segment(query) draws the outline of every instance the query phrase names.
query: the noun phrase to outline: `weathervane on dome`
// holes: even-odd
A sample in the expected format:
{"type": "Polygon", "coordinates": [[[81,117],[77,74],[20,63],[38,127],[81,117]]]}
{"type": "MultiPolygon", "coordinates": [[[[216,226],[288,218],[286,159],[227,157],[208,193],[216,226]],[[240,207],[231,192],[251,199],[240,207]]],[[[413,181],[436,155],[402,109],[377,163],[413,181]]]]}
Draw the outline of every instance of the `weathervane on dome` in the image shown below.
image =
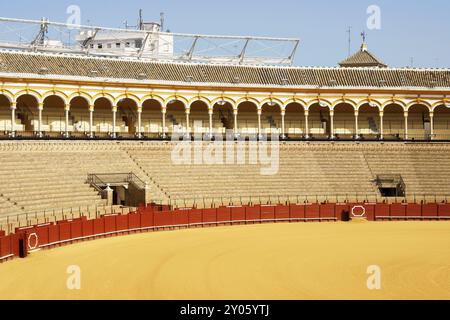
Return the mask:
{"type": "Polygon", "coordinates": [[[365,31],[364,30],[361,34],[362,40],[363,40],[362,42],[361,51],[366,51],[368,50],[366,42],[367,35],[365,31]]]}

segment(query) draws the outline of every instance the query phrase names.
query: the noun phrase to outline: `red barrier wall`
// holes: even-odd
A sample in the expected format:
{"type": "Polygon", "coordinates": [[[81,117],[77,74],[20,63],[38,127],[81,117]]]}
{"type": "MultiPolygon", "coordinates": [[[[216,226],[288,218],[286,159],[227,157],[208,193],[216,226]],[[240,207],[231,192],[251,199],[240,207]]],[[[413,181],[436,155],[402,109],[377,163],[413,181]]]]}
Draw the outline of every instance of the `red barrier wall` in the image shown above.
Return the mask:
{"type": "Polygon", "coordinates": [[[193,209],[188,211],[188,218],[189,224],[200,224],[203,222],[202,217],[202,210],[197,209],[193,209]]]}
{"type": "Polygon", "coordinates": [[[154,226],[157,227],[172,226],[174,225],[173,216],[174,216],[171,211],[164,211],[160,212],[155,212],[154,215],[154,226]]]}
{"type": "Polygon", "coordinates": [[[115,232],[116,230],[116,216],[112,215],[108,216],[105,216],[103,217],[104,221],[104,232],[107,233],[115,232]]]}
{"type": "Polygon", "coordinates": [[[91,220],[87,221],[83,221],[82,224],[82,233],[84,237],[89,237],[94,235],[94,220],[91,220]]]}
{"type": "Polygon", "coordinates": [[[388,204],[377,204],[375,208],[375,214],[376,218],[381,217],[390,217],[390,205],[388,204]]]}
{"type": "Polygon", "coordinates": [[[2,236],[4,237],[0,237],[0,257],[4,257],[9,255],[12,254],[11,245],[11,236],[2,236]]]}
{"type": "Polygon", "coordinates": [[[338,203],[340,204],[336,204],[335,208],[336,216],[337,220],[341,221],[344,212],[349,212],[350,215],[351,213],[351,209],[349,204],[343,203],[338,203]]]}
{"type": "Polygon", "coordinates": [[[275,208],[275,219],[280,220],[288,220],[290,217],[290,207],[285,205],[280,205],[275,208]]]}
{"type": "Polygon", "coordinates": [[[375,221],[375,208],[376,204],[368,203],[367,202],[364,206],[366,213],[365,214],[368,221],[375,221]]]}
{"type": "Polygon", "coordinates": [[[252,207],[247,207],[245,208],[246,214],[246,220],[259,220],[261,219],[261,215],[260,210],[261,212],[261,207],[259,206],[256,206],[252,207]]]}
{"type": "Polygon", "coordinates": [[[172,208],[168,205],[163,205],[158,207],[159,211],[170,211],[171,209],[172,208]]]}
{"type": "Polygon", "coordinates": [[[436,204],[424,204],[422,207],[422,216],[425,217],[438,217],[438,205],[436,204]]]}
{"type": "Polygon", "coordinates": [[[1,230],[0,231],[0,237],[2,237],[6,236],[6,235],[5,231],[1,230]]]}
{"type": "Polygon", "coordinates": [[[132,214],[134,213],[128,215],[128,221],[129,229],[133,229],[132,230],[136,229],[140,229],[141,227],[141,214],[134,214],[136,213],[132,214]]]}
{"type": "Polygon", "coordinates": [[[354,213],[356,217],[363,216],[370,220],[375,220],[381,216],[388,220],[394,218],[428,218],[435,219],[439,217],[450,218],[450,204],[443,203],[439,204],[375,204],[367,203],[365,204],[300,204],[287,206],[283,205],[274,206],[270,205],[257,206],[223,207],[216,209],[197,209],[166,211],[156,211],[152,208],[140,209],[140,213],[132,213],[128,215],[111,215],[89,221],[84,217],[80,219],[61,221],[54,225],[53,223],[28,227],[16,228],[16,233],[5,237],[4,232],[0,232],[0,256],[6,256],[10,254],[19,255],[19,240],[23,239],[26,246],[30,250],[50,244],[99,234],[110,233],[157,226],[157,227],[209,223],[223,223],[233,221],[272,221],[294,219],[325,219],[336,218],[340,219],[344,211],[354,213]]]}
{"type": "Polygon", "coordinates": [[[261,216],[261,220],[271,221],[275,220],[275,206],[271,206],[263,205],[260,209],[261,216]]]}
{"type": "Polygon", "coordinates": [[[62,223],[64,224],[59,224],[59,240],[61,241],[70,240],[71,238],[71,223],[62,223]]]}
{"type": "Polygon", "coordinates": [[[24,233],[28,230],[33,229],[35,229],[35,226],[28,226],[26,227],[18,227],[15,229],[15,233],[24,233]]]}
{"type": "Polygon", "coordinates": [[[49,244],[49,231],[50,225],[46,225],[48,226],[39,226],[36,230],[39,242],[39,246],[41,246],[49,244]]]}
{"type": "Polygon", "coordinates": [[[217,221],[217,209],[203,209],[202,212],[202,217],[203,223],[216,223],[217,221]]]}
{"type": "Polygon", "coordinates": [[[231,209],[227,207],[221,207],[217,209],[217,221],[218,223],[223,222],[227,222],[231,221],[231,209]]]}
{"type": "Polygon", "coordinates": [[[145,213],[146,209],[146,207],[144,206],[139,206],[137,209],[137,213],[140,214],[145,213]]]}
{"type": "Polygon", "coordinates": [[[290,205],[290,218],[293,219],[304,219],[305,217],[305,205],[294,204],[296,205],[290,205]]]}
{"type": "Polygon", "coordinates": [[[25,231],[26,247],[28,251],[33,250],[39,248],[40,242],[39,235],[38,237],[37,230],[37,226],[36,228],[28,229],[25,231]]]}
{"type": "Polygon", "coordinates": [[[335,204],[324,204],[320,206],[320,210],[319,217],[324,218],[335,218],[336,214],[335,215],[336,208],[335,204]]]}
{"type": "Polygon", "coordinates": [[[106,233],[105,232],[104,218],[99,218],[94,220],[94,235],[102,234],[106,233]]]}
{"type": "Polygon", "coordinates": [[[22,239],[24,240],[25,246],[26,244],[25,233],[22,232],[20,233],[10,235],[11,245],[11,254],[14,254],[15,257],[19,256],[19,240],[22,239]]]}
{"type": "Polygon", "coordinates": [[[82,226],[83,222],[82,220],[78,220],[71,223],[71,238],[73,239],[82,238],[83,236],[82,226]]]}
{"type": "Polygon", "coordinates": [[[59,225],[50,225],[49,228],[49,243],[54,243],[59,241],[59,225]]]}
{"type": "Polygon", "coordinates": [[[399,203],[394,203],[396,204],[391,204],[390,213],[391,217],[406,217],[406,211],[407,207],[405,204],[399,203]]]}
{"type": "Polygon", "coordinates": [[[231,220],[234,221],[245,221],[246,218],[245,207],[232,207],[231,210],[231,220]]]}
{"type": "Polygon", "coordinates": [[[422,217],[422,205],[420,204],[408,204],[406,207],[406,216],[409,217],[422,217]]]}
{"type": "Polygon", "coordinates": [[[305,218],[308,219],[315,219],[320,218],[320,205],[318,204],[306,204],[305,207],[305,218]]]}
{"type": "Polygon", "coordinates": [[[350,218],[366,217],[365,216],[365,210],[366,210],[364,205],[359,203],[349,203],[348,205],[350,214],[350,218]]]}
{"type": "Polygon", "coordinates": [[[149,228],[154,227],[154,213],[152,212],[145,212],[140,214],[140,220],[141,228],[149,228]]]}
{"type": "Polygon", "coordinates": [[[129,229],[128,215],[118,215],[120,216],[116,216],[116,231],[124,231],[129,229]]]}
{"type": "Polygon", "coordinates": [[[173,224],[179,226],[185,226],[189,224],[189,214],[190,210],[178,210],[173,212],[173,224]]]}
{"type": "Polygon", "coordinates": [[[443,217],[446,218],[450,217],[450,204],[440,204],[439,206],[438,204],[438,209],[439,217],[443,217]]]}

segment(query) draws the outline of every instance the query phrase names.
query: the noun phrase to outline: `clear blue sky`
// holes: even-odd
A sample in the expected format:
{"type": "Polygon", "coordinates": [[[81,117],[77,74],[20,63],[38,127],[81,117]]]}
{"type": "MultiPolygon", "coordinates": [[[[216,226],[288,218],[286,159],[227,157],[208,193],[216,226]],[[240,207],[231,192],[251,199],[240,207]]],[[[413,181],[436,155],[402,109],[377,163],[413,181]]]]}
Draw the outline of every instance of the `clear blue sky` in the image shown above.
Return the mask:
{"type": "Polygon", "coordinates": [[[296,61],[296,65],[309,66],[334,66],[347,55],[348,48],[346,28],[353,26],[352,39],[353,37],[352,51],[358,50],[361,42],[360,33],[366,29],[368,36],[367,42],[370,50],[391,66],[402,67],[410,65],[412,57],[415,67],[450,67],[450,1],[446,0],[338,0],[277,0],[273,1],[261,0],[128,0],[124,1],[105,0],[16,0],[2,6],[0,16],[38,19],[44,16],[53,21],[65,22],[67,18],[66,10],[69,5],[80,5],[83,23],[119,28],[124,20],[136,22],[139,7],[144,9],[144,17],[148,20],[159,21],[159,12],[166,12],[166,25],[172,32],[290,37],[300,38],[302,42],[296,61]],[[366,12],[369,5],[378,5],[381,10],[381,30],[367,30],[366,23],[368,16],[366,12]]]}

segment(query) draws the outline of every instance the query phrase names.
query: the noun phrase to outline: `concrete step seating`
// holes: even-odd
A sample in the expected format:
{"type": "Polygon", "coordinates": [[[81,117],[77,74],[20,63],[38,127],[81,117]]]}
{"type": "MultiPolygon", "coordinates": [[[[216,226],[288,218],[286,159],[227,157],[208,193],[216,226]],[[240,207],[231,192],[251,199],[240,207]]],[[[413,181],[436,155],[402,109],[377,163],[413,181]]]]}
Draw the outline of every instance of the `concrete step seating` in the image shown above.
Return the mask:
{"type": "MultiPolygon", "coordinates": [[[[97,192],[85,183],[88,173],[115,173],[134,172],[144,181],[148,181],[155,198],[168,201],[206,203],[217,205],[223,201],[237,203],[239,199],[252,197],[253,201],[267,202],[276,199],[296,198],[314,200],[341,199],[381,199],[380,193],[372,181],[377,174],[401,174],[406,184],[408,199],[444,197],[450,188],[450,144],[431,144],[425,145],[390,143],[359,144],[355,143],[294,143],[280,144],[279,170],[275,175],[263,176],[260,169],[269,165],[235,164],[214,165],[200,164],[177,165],[170,159],[175,143],[145,142],[83,142],[45,141],[27,142],[0,142],[0,156],[2,180],[0,187],[0,215],[13,214],[104,204],[97,192]]],[[[245,153],[248,160],[248,145],[245,153]]]]}

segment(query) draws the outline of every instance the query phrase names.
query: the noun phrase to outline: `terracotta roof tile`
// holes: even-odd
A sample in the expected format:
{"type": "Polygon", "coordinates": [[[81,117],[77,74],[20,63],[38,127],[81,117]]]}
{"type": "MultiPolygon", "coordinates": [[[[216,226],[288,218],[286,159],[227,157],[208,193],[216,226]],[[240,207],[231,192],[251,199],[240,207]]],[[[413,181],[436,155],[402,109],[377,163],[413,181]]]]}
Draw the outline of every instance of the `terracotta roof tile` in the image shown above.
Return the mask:
{"type": "Polygon", "coordinates": [[[92,71],[96,71],[94,76],[102,78],[138,80],[142,74],[146,74],[147,80],[171,82],[186,82],[188,78],[195,83],[230,84],[273,86],[287,85],[292,86],[303,86],[328,87],[332,85],[340,87],[379,87],[382,82],[385,87],[433,87],[450,88],[450,69],[398,69],[371,67],[357,68],[283,67],[257,66],[240,66],[205,64],[183,63],[148,62],[131,60],[42,54],[0,51],[0,73],[38,74],[41,68],[47,68],[49,75],[84,77],[93,77],[92,71]]]}

